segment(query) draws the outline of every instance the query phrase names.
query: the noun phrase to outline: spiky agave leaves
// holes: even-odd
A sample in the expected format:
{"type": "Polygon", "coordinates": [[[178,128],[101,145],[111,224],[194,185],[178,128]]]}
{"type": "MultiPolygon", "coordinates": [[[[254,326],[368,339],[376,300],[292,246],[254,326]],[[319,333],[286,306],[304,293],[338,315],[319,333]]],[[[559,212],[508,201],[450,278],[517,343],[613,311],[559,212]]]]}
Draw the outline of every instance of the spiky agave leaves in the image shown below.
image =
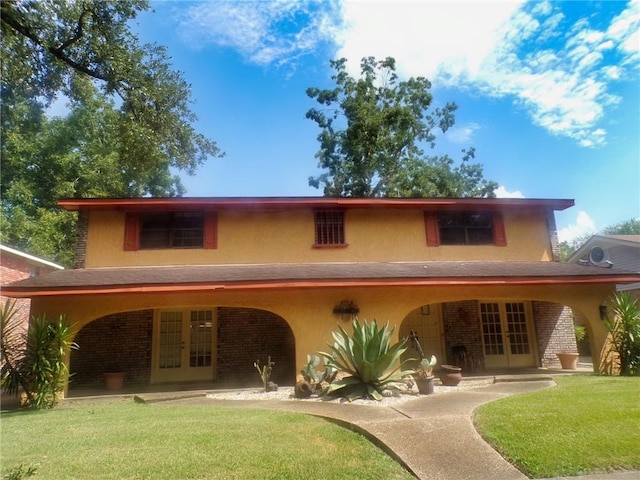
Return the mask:
{"type": "Polygon", "coordinates": [[[401,370],[407,361],[400,361],[401,356],[405,351],[406,338],[392,345],[391,340],[395,328],[389,328],[388,323],[379,328],[376,319],[369,323],[365,320],[362,325],[355,318],[352,323],[354,332],[351,336],[339,325],[339,331],[331,332],[335,341],[331,347],[332,353],[322,352],[317,352],[324,357],[327,366],[348,374],[343,379],[333,381],[327,391],[327,395],[344,397],[350,400],[362,398],[382,399],[381,391],[390,385],[401,380],[403,376],[413,373],[413,370],[401,370]]]}

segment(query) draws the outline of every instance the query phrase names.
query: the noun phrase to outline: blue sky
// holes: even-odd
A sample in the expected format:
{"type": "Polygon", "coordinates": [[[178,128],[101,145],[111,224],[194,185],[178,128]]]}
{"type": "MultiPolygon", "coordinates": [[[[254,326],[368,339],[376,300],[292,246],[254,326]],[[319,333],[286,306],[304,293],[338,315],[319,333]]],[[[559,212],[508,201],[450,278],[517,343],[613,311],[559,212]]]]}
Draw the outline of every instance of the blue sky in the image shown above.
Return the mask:
{"type": "Polygon", "coordinates": [[[560,240],[567,240],[640,215],[640,1],[505,2],[461,1],[362,2],[240,1],[181,1],[151,1],[152,11],[140,16],[134,29],[143,41],[166,45],[174,65],[192,86],[193,109],[199,118],[195,128],[218,143],[227,156],[210,160],[192,177],[182,175],[188,196],[316,196],[323,192],[308,186],[308,177],[317,175],[318,127],[304,115],[315,103],[304,94],[308,87],[332,88],[330,59],[346,57],[351,74],[357,74],[362,56],[395,57],[400,77],[425,76],[431,80],[435,106],[451,101],[457,102],[456,126],[437,138],[437,151],[455,154],[465,147],[476,146],[476,161],[483,164],[485,177],[499,182],[498,197],[574,198],[577,206],[556,214],[560,240]]]}

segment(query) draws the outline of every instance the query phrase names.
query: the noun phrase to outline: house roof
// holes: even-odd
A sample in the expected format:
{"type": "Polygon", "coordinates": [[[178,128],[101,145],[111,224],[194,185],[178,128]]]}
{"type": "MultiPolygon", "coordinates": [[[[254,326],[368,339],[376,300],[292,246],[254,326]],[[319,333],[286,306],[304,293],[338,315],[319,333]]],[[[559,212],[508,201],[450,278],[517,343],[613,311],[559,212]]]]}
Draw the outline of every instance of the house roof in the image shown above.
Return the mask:
{"type": "Polygon", "coordinates": [[[640,251],[640,235],[597,235],[592,235],[592,236],[567,259],[567,263],[576,263],[581,258],[587,254],[590,249],[594,246],[612,247],[613,246],[624,246],[636,248],[640,251]]]}
{"type": "Polygon", "coordinates": [[[62,199],[57,203],[61,207],[69,211],[88,210],[123,210],[128,211],[198,209],[268,210],[285,208],[289,209],[350,208],[415,208],[440,210],[445,209],[477,209],[498,210],[528,208],[562,210],[574,206],[574,199],[532,199],[480,198],[351,198],[311,197],[173,197],[171,198],[104,198],[82,199],[62,199]]]}
{"type": "Polygon", "coordinates": [[[60,265],[43,259],[20,251],[6,246],[4,245],[0,245],[0,255],[10,255],[21,258],[28,263],[33,265],[49,267],[55,269],[64,269],[64,267],[60,265]]]}
{"type": "Polygon", "coordinates": [[[228,290],[249,290],[354,286],[418,286],[441,285],[505,285],[612,283],[628,283],[640,281],[640,274],[597,267],[547,262],[450,261],[446,262],[385,262],[351,263],[253,264],[183,266],[160,266],[81,269],[59,271],[13,283],[2,288],[4,296],[25,297],[62,295],[81,295],[111,293],[138,293],[228,290]]]}

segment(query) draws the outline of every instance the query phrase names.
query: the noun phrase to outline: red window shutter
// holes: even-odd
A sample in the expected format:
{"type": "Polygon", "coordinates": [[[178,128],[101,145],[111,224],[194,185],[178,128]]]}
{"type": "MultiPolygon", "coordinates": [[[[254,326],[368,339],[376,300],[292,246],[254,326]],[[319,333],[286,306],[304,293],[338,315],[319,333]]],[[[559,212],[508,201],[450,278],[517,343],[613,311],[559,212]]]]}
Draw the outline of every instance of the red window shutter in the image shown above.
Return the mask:
{"type": "Polygon", "coordinates": [[[214,212],[208,212],[204,214],[203,243],[203,249],[217,249],[217,214],[214,212]]]}
{"type": "Polygon", "coordinates": [[[139,241],[140,219],[140,213],[128,213],[127,212],[125,222],[124,249],[126,251],[135,251],[139,249],[139,241]]]}
{"type": "Polygon", "coordinates": [[[507,246],[507,241],[506,234],[504,225],[503,216],[501,212],[494,212],[492,216],[493,237],[494,245],[499,246],[507,246]]]}
{"type": "Polygon", "coordinates": [[[437,218],[437,214],[433,212],[425,212],[424,216],[425,222],[425,226],[427,242],[427,246],[439,246],[440,244],[439,232],[437,218]]]}

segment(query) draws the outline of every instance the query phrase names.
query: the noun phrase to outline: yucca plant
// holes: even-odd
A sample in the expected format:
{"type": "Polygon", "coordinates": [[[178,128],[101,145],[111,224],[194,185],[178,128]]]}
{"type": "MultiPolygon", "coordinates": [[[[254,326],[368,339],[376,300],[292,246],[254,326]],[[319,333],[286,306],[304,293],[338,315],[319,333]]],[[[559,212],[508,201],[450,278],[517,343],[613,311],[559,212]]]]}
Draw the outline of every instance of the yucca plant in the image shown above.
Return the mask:
{"type": "Polygon", "coordinates": [[[327,391],[327,395],[344,397],[351,401],[359,398],[382,399],[382,391],[386,388],[393,387],[394,382],[399,382],[403,376],[412,374],[414,370],[402,370],[403,367],[410,359],[401,362],[400,357],[405,351],[406,338],[392,345],[391,340],[395,328],[389,328],[388,323],[379,328],[376,319],[369,323],[365,320],[362,325],[354,318],[353,323],[353,334],[349,335],[340,325],[338,332],[334,331],[332,335],[335,341],[331,347],[332,353],[322,352],[317,352],[324,357],[326,366],[347,374],[347,376],[333,381],[327,391]]]}
{"type": "Polygon", "coordinates": [[[78,347],[73,341],[73,329],[62,314],[56,321],[50,322],[45,315],[31,318],[26,334],[19,331],[13,303],[8,303],[1,309],[2,323],[2,340],[1,344],[2,358],[2,387],[8,394],[16,394],[21,387],[26,397],[26,402],[29,406],[37,408],[50,408],[55,405],[62,390],[67,369],[64,359],[69,351],[78,347]]]}
{"type": "Polygon", "coordinates": [[[640,375],[640,305],[636,299],[628,292],[618,292],[612,296],[611,304],[613,308],[613,318],[606,318],[604,322],[610,333],[611,339],[611,347],[618,355],[618,359],[621,375],[640,375]]]}

